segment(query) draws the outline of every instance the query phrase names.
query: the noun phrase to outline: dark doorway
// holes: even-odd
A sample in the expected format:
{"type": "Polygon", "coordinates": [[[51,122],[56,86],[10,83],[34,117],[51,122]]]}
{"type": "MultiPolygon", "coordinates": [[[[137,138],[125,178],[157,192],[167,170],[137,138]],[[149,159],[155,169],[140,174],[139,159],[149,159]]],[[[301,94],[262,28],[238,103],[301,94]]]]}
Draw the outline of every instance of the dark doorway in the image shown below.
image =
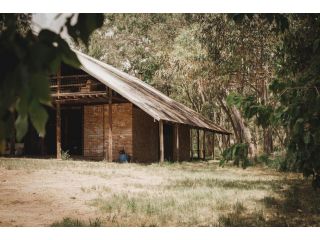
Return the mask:
{"type": "Polygon", "coordinates": [[[48,114],[48,120],[46,126],[46,134],[44,138],[39,137],[39,135],[31,123],[30,121],[29,124],[29,128],[27,133],[23,140],[24,146],[24,155],[31,156],[40,156],[44,157],[46,156],[55,155],[56,153],[56,131],[55,133],[56,127],[55,110],[52,108],[47,107],[46,109],[48,114]]]}
{"type": "Polygon", "coordinates": [[[168,124],[164,124],[163,130],[164,132],[164,159],[167,161],[173,161],[173,126],[168,124]]]}
{"type": "Polygon", "coordinates": [[[83,130],[82,126],[83,120],[83,109],[80,105],[75,107],[70,107],[63,109],[61,109],[61,140],[62,150],[64,151],[68,151],[69,154],[74,155],[82,155],[82,153],[83,147],[82,149],[83,130]]]}

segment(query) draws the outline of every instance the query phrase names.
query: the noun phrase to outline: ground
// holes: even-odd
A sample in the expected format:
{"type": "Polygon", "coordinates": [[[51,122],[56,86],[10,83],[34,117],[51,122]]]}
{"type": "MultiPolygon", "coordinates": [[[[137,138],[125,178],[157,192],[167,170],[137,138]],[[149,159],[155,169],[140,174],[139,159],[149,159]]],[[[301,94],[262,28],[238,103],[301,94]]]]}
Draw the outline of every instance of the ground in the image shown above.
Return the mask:
{"type": "Polygon", "coordinates": [[[319,194],[313,191],[309,180],[303,179],[300,174],[290,173],[282,173],[263,167],[252,167],[243,169],[231,166],[221,167],[215,162],[188,162],[162,165],[156,164],[147,165],[76,161],[59,161],[52,159],[45,160],[35,159],[0,159],[0,226],[64,226],[68,225],[119,226],[320,226],[320,199],[319,194]]]}

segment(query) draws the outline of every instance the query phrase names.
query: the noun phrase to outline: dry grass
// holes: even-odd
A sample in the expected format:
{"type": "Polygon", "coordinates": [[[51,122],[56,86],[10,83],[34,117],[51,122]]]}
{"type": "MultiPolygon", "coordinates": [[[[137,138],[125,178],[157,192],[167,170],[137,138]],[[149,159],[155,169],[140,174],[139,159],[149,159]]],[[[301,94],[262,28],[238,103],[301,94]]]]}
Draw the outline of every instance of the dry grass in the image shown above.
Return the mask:
{"type": "MultiPolygon", "coordinates": [[[[216,163],[208,162],[173,164],[165,164],[161,166],[157,164],[146,165],[130,164],[120,164],[97,162],[45,160],[29,159],[1,159],[0,164],[0,176],[4,172],[9,179],[10,172],[28,175],[32,180],[25,184],[15,180],[21,188],[27,188],[37,184],[37,175],[46,176],[41,178],[42,184],[50,181],[50,186],[45,186],[47,192],[54,191],[50,196],[55,198],[65,210],[59,215],[60,219],[54,219],[49,223],[41,222],[32,224],[36,221],[41,221],[41,218],[34,219],[30,225],[52,225],[56,226],[71,225],[87,225],[88,219],[99,219],[99,225],[106,226],[306,226],[319,226],[320,200],[319,194],[312,191],[309,181],[302,179],[299,174],[280,173],[269,169],[259,168],[249,168],[245,170],[233,167],[220,168],[216,163]],[[78,215],[67,210],[73,204],[75,200],[80,208],[88,208],[90,213],[78,215]],[[62,190],[70,195],[64,196],[55,190],[57,182],[64,182],[62,190]],[[69,184],[68,176],[74,181],[69,184]]],[[[13,197],[11,204],[7,204],[5,208],[13,209],[19,205],[13,197]]],[[[38,190],[33,187],[32,191],[38,191],[41,196],[41,184],[38,190]]],[[[0,208],[0,226],[3,216],[0,208]]],[[[19,223],[15,221],[15,225],[29,225],[19,223]]]]}

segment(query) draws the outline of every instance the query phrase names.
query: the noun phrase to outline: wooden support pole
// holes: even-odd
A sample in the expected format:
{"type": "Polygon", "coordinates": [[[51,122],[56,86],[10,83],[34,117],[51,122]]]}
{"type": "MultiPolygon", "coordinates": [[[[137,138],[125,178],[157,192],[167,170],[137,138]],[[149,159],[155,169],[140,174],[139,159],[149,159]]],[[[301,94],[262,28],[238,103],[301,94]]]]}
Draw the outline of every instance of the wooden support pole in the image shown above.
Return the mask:
{"type": "Polygon", "coordinates": [[[175,124],[175,142],[176,150],[175,148],[176,154],[176,161],[179,162],[180,160],[180,154],[179,139],[179,124],[175,124]]]}
{"type": "Polygon", "coordinates": [[[212,141],[212,158],[214,161],[215,154],[214,150],[215,152],[215,134],[213,131],[212,138],[213,138],[212,141]]]}
{"type": "Polygon", "coordinates": [[[198,153],[197,159],[200,159],[200,136],[199,129],[197,129],[197,155],[198,153]]]}
{"type": "Polygon", "coordinates": [[[109,126],[109,134],[108,138],[109,142],[108,151],[108,161],[111,162],[112,162],[113,158],[113,154],[112,150],[113,146],[112,137],[113,139],[112,132],[112,90],[113,89],[109,88],[109,100],[108,104],[109,126]]]}
{"type": "Polygon", "coordinates": [[[205,152],[205,148],[206,140],[205,142],[206,138],[206,132],[207,131],[203,130],[203,160],[207,159],[205,158],[206,156],[205,152]]]}
{"type": "Polygon", "coordinates": [[[103,104],[103,111],[102,109],[103,113],[102,112],[103,116],[102,114],[103,118],[103,125],[102,123],[103,127],[102,125],[103,133],[103,150],[104,160],[107,161],[108,157],[107,149],[106,136],[105,138],[106,132],[106,122],[105,118],[106,120],[105,115],[105,104],[103,104]]]}
{"type": "Polygon", "coordinates": [[[190,159],[193,159],[193,131],[192,130],[194,129],[191,128],[189,129],[190,133],[190,159]]]}
{"type": "Polygon", "coordinates": [[[61,113],[60,104],[58,101],[56,104],[56,151],[57,159],[61,160],[61,113]]]}
{"type": "MultiPolygon", "coordinates": [[[[60,102],[58,101],[56,101],[56,151],[57,159],[61,160],[61,109],[60,102]]],[[[61,67],[59,67],[57,75],[57,100],[59,100],[60,93],[61,79],[61,67]]]]}
{"type": "Polygon", "coordinates": [[[159,162],[162,163],[164,162],[164,143],[163,128],[163,121],[161,120],[159,120],[159,146],[160,144],[159,149],[160,151],[159,162]]]}

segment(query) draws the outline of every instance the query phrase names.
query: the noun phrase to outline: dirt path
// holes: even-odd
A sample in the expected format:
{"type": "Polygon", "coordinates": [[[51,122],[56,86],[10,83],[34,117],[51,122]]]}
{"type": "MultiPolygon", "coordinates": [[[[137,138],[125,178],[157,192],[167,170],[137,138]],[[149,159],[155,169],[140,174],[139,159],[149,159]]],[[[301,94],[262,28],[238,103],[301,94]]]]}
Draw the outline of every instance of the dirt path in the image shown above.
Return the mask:
{"type": "Polygon", "coordinates": [[[61,221],[65,216],[74,217],[78,219],[85,218],[85,219],[98,217],[94,207],[87,206],[86,202],[95,197],[94,194],[83,194],[81,187],[89,187],[95,184],[103,183],[105,180],[99,177],[93,176],[85,176],[64,171],[44,170],[28,172],[21,170],[6,170],[0,168],[0,226],[48,226],[57,221],[61,221]]]}

